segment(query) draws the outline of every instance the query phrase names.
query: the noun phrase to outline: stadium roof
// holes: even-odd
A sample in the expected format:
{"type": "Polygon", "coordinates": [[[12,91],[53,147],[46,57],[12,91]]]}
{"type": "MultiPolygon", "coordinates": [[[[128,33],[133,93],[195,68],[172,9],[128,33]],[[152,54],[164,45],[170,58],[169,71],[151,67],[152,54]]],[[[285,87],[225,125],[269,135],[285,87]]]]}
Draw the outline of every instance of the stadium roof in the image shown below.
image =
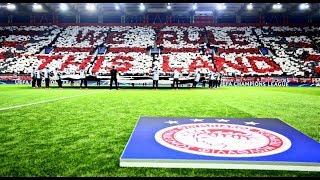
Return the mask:
{"type": "Polygon", "coordinates": [[[43,8],[37,11],[33,9],[33,3],[16,3],[16,9],[11,11],[6,8],[7,4],[5,3],[0,3],[1,7],[0,14],[4,15],[15,14],[26,15],[34,13],[63,13],[63,15],[73,15],[77,14],[86,15],[119,15],[123,14],[130,15],[141,15],[145,13],[169,13],[173,15],[189,15],[193,13],[201,14],[210,13],[220,16],[232,16],[237,15],[248,16],[252,16],[269,13],[279,13],[296,16],[301,15],[320,16],[320,3],[309,3],[310,8],[306,10],[300,10],[299,7],[301,3],[281,3],[282,8],[277,10],[272,8],[275,3],[253,3],[253,9],[248,11],[247,6],[250,3],[225,3],[226,8],[222,10],[218,10],[217,7],[219,3],[197,3],[197,10],[192,8],[194,3],[170,3],[171,9],[167,9],[168,3],[143,3],[145,7],[144,11],[139,10],[141,3],[94,3],[96,7],[96,10],[90,12],[86,7],[87,3],[66,3],[69,8],[65,11],[62,11],[60,7],[60,3],[41,3],[43,8]],[[119,9],[115,9],[117,5],[119,9]]]}

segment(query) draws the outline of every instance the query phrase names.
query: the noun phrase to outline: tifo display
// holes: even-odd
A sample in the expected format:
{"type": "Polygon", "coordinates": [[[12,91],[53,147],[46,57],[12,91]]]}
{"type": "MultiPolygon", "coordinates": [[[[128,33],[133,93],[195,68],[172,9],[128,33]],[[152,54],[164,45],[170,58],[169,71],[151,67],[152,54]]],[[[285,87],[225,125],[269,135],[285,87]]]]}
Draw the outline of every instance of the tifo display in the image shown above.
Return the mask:
{"type": "Polygon", "coordinates": [[[0,51],[0,72],[2,76],[31,74],[33,69],[43,72],[47,67],[51,73],[50,79],[55,80],[52,73],[56,70],[61,76],[61,80],[73,79],[80,80],[80,71],[84,71],[84,77],[93,76],[93,80],[109,80],[112,66],[117,70],[119,79],[133,80],[132,84],[140,76],[144,79],[153,79],[154,74],[158,74],[160,80],[168,80],[168,84],[172,83],[175,69],[179,72],[179,84],[186,80],[193,80],[199,71],[201,78],[209,82],[211,73],[218,73],[225,77],[299,77],[312,78],[320,75],[320,54],[317,48],[320,42],[319,27],[259,26],[251,26],[245,27],[229,26],[225,27],[217,26],[189,26],[185,27],[177,26],[154,26],[150,25],[140,26],[54,26],[1,26],[0,51]]]}

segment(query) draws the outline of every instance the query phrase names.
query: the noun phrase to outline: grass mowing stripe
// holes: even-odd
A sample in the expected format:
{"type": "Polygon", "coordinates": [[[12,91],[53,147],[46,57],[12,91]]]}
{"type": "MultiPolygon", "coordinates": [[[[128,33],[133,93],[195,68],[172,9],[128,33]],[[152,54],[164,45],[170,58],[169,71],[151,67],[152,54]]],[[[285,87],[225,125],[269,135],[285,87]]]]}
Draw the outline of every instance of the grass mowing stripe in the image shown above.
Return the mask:
{"type": "Polygon", "coordinates": [[[3,108],[0,108],[0,111],[12,109],[19,108],[27,106],[30,106],[39,104],[51,102],[56,101],[67,99],[74,98],[74,97],[78,97],[88,95],[99,93],[103,92],[101,91],[102,92],[97,92],[86,94],[84,94],[72,96],[65,97],[54,99],[42,101],[31,103],[18,105],[16,106],[7,107],[3,108]]]}
{"type": "MultiPolygon", "coordinates": [[[[3,88],[2,89],[0,85],[0,108],[3,108],[11,106],[18,106],[16,105],[31,103],[37,101],[44,101],[50,99],[60,98],[64,97],[71,96],[78,94],[86,94],[88,90],[70,89],[62,89],[64,90],[57,89],[53,89],[49,90],[45,89],[23,89],[19,91],[14,91],[14,89],[12,89],[13,91],[2,92],[3,88]]],[[[95,92],[95,90],[91,91],[89,92],[95,92]]]]}

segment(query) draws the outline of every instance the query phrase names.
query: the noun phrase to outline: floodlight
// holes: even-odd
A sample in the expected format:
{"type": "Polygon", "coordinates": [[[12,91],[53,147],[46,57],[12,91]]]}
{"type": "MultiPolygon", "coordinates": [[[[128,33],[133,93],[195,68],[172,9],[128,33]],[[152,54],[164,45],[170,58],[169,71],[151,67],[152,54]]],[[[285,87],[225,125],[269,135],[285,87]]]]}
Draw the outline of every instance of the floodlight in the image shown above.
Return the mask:
{"type": "Polygon", "coordinates": [[[33,10],[41,10],[42,9],[42,5],[40,4],[34,3],[33,6],[33,10]]]}
{"type": "Polygon", "coordinates": [[[252,2],[251,4],[250,2],[247,6],[248,11],[249,10],[252,10],[253,8],[252,2]]]}
{"type": "Polygon", "coordinates": [[[60,3],[60,8],[63,12],[64,11],[68,10],[68,5],[65,3],[60,3]]]}
{"type": "Polygon", "coordinates": [[[87,3],[86,5],[86,9],[90,11],[92,11],[96,10],[96,6],[95,5],[91,3],[87,3]]]}
{"type": "Polygon", "coordinates": [[[118,4],[116,4],[115,7],[116,10],[119,10],[120,8],[118,4]]]}
{"type": "Polygon", "coordinates": [[[310,9],[308,8],[310,7],[308,3],[303,3],[299,5],[299,9],[302,10],[310,9]]]}
{"type": "Polygon", "coordinates": [[[193,4],[192,9],[195,10],[197,9],[197,4],[195,4],[197,3],[193,4]]]}
{"type": "Polygon", "coordinates": [[[222,10],[226,9],[226,5],[223,3],[219,4],[218,3],[217,8],[218,10],[222,10]]]}
{"type": "Polygon", "coordinates": [[[282,8],[282,5],[279,3],[275,4],[272,6],[273,9],[278,10],[282,8]]]}
{"type": "Polygon", "coordinates": [[[7,9],[10,10],[15,10],[16,8],[15,4],[7,3],[7,9]]]}
{"type": "Polygon", "coordinates": [[[140,10],[143,11],[145,10],[145,7],[143,3],[140,3],[140,10]]]}

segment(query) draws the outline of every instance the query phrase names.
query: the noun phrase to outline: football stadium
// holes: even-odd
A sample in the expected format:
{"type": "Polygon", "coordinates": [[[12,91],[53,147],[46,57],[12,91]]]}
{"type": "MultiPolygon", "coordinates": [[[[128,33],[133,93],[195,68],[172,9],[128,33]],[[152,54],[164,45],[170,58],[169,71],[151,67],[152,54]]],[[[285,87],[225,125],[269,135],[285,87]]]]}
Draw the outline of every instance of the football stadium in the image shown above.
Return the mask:
{"type": "Polygon", "coordinates": [[[307,176],[316,177],[320,175],[320,5],[318,1],[307,3],[278,2],[274,3],[226,2],[110,2],[64,2],[11,2],[1,1],[0,9],[0,177],[250,177],[285,176],[292,177],[307,176]]]}

